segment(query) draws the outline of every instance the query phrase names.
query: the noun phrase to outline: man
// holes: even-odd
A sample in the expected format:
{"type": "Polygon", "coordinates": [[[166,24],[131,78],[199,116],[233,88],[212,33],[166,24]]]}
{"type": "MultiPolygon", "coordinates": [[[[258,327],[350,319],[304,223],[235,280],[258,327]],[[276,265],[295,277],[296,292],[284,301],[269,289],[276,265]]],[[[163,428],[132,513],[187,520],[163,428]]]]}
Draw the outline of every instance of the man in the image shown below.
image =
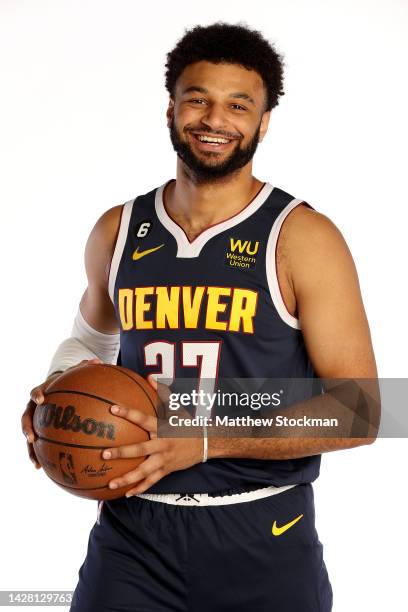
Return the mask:
{"type": "MultiPolygon", "coordinates": [[[[170,95],[166,119],[177,158],[177,178],[129,202],[105,211],[92,230],[85,251],[88,286],[82,298],[71,338],[61,344],[50,366],[48,378],[87,358],[105,361],[117,363],[145,375],[155,387],[160,380],[172,381],[193,375],[198,381],[230,378],[377,378],[375,360],[354,263],[341,233],[329,219],[304,202],[252,175],[252,159],[267,130],[272,110],[282,92],[282,59],[260,33],[242,26],[219,23],[190,29],[167,56],[166,86],[170,95]]],[[[159,437],[156,419],[119,405],[115,414],[142,426],[151,434],[149,442],[105,450],[102,458],[147,456],[138,469],[110,482],[110,487],[127,487],[127,496],[100,503],[71,609],[76,611],[141,610],[328,612],[332,609],[332,591],[315,525],[312,482],[319,474],[321,453],[371,443],[374,437],[334,438],[306,437],[267,438],[159,437]]],[[[46,382],[32,390],[22,424],[34,463],[32,417],[35,404],[42,401],[46,382]]]]}

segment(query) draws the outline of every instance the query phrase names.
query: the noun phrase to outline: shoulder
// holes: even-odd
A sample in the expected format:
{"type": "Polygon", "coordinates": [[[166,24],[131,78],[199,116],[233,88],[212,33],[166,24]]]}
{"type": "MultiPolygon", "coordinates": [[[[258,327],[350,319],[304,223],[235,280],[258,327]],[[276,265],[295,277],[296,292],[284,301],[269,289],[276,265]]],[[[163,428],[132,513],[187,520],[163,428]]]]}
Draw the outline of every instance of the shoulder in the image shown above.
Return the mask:
{"type": "Polygon", "coordinates": [[[282,227],[282,231],[291,239],[295,238],[300,239],[303,237],[306,231],[313,231],[313,237],[323,236],[330,234],[340,234],[340,231],[329,217],[311,208],[306,202],[302,202],[293,208],[288,214],[282,227]]]}
{"type": "Polygon", "coordinates": [[[98,239],[114,242],[115,238],[120,226],[121,218],[124,204],[119,204],[105,211],[97,220],[91,232],[94,237],[98,239]]]}
{"type": "Polygon", "coordinates": [[[289,245],[295,254],[298,250],[305,251],[310,251],[313,244],[313,251],[330,247],[338,247],[346,244],[343,236],[340,230],[330,218],[304,204],[299,204],[289,212],[282,226],[280,233],[280,241],[289,245]]]}
{"type": "Polygon", "coordinates": [[[108,283],[110,265],[114,251],[120,227],[124,204],[119,204],[108,209],[98,218],[89,235],[85,249],[85,264],[88,277],[92,276],[97,279],[102,284],[108,283]]]}
{"type": "Polygon", "coordinates": [[[347,267],[350,272],[355,267],[350,251],[340,230],[330,218],[304,204],[299,204],[288,214],[281,228],[279,239],[279,250],[280,258],[285,260],[285,267],[294,287],[304,284],[318,278],[325,270],[335,274],[337,270],[347,267]]]}
{"type": "Polygon", "coordinates": [[[87,250],[99,250],[105,254],[113,253],[119,231],[124,204],[119,204],[105,211],[97,220],[90,233],[86,247],[87,250]]]}

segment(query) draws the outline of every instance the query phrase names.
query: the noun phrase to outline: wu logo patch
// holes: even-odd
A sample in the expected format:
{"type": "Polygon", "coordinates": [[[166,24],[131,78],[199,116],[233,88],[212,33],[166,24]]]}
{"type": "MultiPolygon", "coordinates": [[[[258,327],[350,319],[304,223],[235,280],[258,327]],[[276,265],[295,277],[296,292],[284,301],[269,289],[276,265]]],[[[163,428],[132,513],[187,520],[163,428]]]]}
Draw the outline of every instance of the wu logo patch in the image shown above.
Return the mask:
{"type": "Polygon", "coordinates": [[[224,263],[226,266],[240,269],[255,269],[260,242],[256,241],[244,240],[230,237],[229,242],[229,248],[226,253],[224,263]]]}
{"type": "Polygon", "coordinates": [[[230,252],[235,252],[236,251],[241,254],[244,252],[248,255],[254,255],[258,252],[259,244],[259,240],[253,243],[247,240],[243,241],[244,240],[230,238],[230,252]]]}

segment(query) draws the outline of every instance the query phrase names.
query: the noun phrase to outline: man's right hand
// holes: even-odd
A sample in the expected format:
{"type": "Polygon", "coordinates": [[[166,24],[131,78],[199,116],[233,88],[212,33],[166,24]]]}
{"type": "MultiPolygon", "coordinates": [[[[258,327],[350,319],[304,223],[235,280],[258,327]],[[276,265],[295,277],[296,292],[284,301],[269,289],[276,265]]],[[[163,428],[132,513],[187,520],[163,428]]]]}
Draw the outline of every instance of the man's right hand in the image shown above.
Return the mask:
{"type": "MultiPolygon", "coordinates": [[[[35,439],[35,433],[33,429],[33,417],[36,406],[44,401],[44,393],[48,385],[54,380],[62,374],[58,372],[51,375],[41,384],[33,388],[30,393],[30,399],[22,416],[21,421],[22,430],[26,437],[29,457],[37,469],[42,468],[35,454],[33,443],[35,439]]],[[[81,365],[87,363],[103,363],[102,359],[96,358],[88,360],[83,360],[77,365],[81,365]]],[[[72,368],[68,368],[66,371],[72,368]]]]}

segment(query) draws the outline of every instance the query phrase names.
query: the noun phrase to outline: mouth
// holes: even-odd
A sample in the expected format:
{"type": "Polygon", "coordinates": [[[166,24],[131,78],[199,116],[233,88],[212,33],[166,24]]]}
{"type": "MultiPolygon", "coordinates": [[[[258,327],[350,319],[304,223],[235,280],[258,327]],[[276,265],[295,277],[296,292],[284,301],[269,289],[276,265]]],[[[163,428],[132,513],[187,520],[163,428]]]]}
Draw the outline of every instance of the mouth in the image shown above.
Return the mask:
{"type": "Polygon", "coordinates": [[[238,139],[234,138],[227,138],[219,136],[213,136],[203,133],[198,133],[190,132],[194,141],[198,144],[198,148],[205,151],[222,151],[226,150],[230,147],[231,143],[238,139]]]}

